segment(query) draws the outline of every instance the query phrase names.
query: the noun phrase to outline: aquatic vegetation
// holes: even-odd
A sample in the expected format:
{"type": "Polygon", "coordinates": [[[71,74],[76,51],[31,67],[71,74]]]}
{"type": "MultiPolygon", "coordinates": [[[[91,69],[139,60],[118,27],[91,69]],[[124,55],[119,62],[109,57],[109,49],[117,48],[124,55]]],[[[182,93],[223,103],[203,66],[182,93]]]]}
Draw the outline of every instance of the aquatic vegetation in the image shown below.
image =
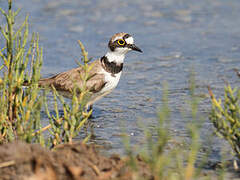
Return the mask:
{"type": "MultiPolygon", "coordinates": [[[[133,147],[130,146],[130,140],[127,135],[124,138],[125,149],[128,156],[129,160],[128,164],[135,172],[137,179],[144,179],[141,175],[141,168],[139,171],[138,159],[140,159],[149,165],[153,178],[158,180],[165,179],[171,180],[182,179],[188,180],[193,179],[197,179],[203,176],[203,170],[204,165],[206,165],[208,157],[207,154],[200,160],[198,158],[198,154],[200,151],[201,146],[200,139],[200,132],[203,122],[203,117],[199,114],[198,109],[199,97],[195,96],[195,82],[193,74],[190,79],[190,88],[189,86],[190,97],[189,102],[190,110],[189,115],[190,113],[193,121],[189,122],[187,127],[189,136],[189,143],[183,142],[185,141],[176,142],[174,136],[172,136],[170,130],[171,118],[170,109],[168,103],[168,92],[166,87],[162,97],[162,105],[159,110],[158,115],[158,119],[157,123],[154,128],[150,129],[142,126],[145,136],[145,141],[141,144],[146,144],[147,147],[143,148],[143,146],[133,147]],[[139,154],[136,158],[136,152],[139,152],[139,149],[141,149],[139,154]]],[[[205,178],[207,179],[211,178],[211,175],[206,175],[205,178]]],[[[225,174],[221,174],[222,177],[225,174]]]]}
{"type": "MultiPolygon", "coordinates": [[[[80,90],[76,87],[74,90],[71,105],[67,104],[61,96],[53,89],[54,100],[55,104],[55,112],[49,112],[47,97],[48,91],[42,91],[37,84],[40,78],[40,73],[43,60],[42,55],[42,49],[39,45],[39,36],[35,33],[32,34],[30,42],[28,40],[30,35],[28,25],[28,16],[18,29],[14,26],[20,8],[16,11],[12,10],[12,1],[8,0],[8,10],[7,12],[0,8],[0,12],[5,18],[6,25],[1,25],[0,28],[3,41],[1,44],[5,45],[0,51],[0,58],[1,62],[0,71],[1,75],[0,80],[0,143],[8,142],[18,139],[31,143],[41,143],[43,146],[48,145],[52,147],[63,142],[72,142],[72,140],[79,132],[84,125],[91,114],[91,111],[88,112],[84,107],[86,103],[86,99],[88,92],[84,86],[80,90]],[[41,118],[44,114],[46,113],[49,119],[49,124],[42,128],[41,118]],[[58,101],[60,101],[63,107],[63,116],[59,115],[58,101]],[[52,135],[47,137],[42,136],[44,131],[47,131],[52,135]],[[82,93],[77,95],[77,91],[82,93]],[[45,112],[42,111],[45,106],[45,112]],[[22,85],[26,85],[25,89],[22,85]]],[[[89,79],[87,71],[89,70],[87,53],[84,48],[84,47],[79,40],[79,44],[82,51],[84,65],[80,64],[86,72],[83,78],[84,84],[89,79]]]]}
{"type": "Polygon", "coordinates": [[[240,89],[238,88],[233,88],[229,85],[225,86],[225,92],[223,101],[222,99],[217,100],[214,95],[211,89],[209,87],[209,93],[211,97],[212,101],[212,110],[210,116],[210,118],[213,124],[216,129],[216,134],[223,138],[229,143],[239,160],[240,158],[240,108],[239,104],[240,94],[240,89]]]}

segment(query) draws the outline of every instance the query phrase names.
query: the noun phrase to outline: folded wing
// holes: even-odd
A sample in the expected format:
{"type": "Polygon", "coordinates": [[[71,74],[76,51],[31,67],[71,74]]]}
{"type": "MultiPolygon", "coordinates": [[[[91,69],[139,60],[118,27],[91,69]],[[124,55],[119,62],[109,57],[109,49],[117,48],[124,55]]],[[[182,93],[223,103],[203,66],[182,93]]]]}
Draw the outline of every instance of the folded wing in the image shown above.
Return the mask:
{"type": "MultiPolygon", "coordinates": [[[[59,91],[65,91],[72,92],[75,86],[79,88],[79,89],[83,89],[84,83],[82,79],[85,75],[85,70],[81,67],[77,67],[79,68],[72,69],[68,71],[60,73],[52,77],[39,80],[39,86],[42,87],[49,87],[54,86],[55,89],[59,91]]],[[[91,92],[95,93],[100,91],[104,87],[106,83],[104,79],[104,75],[100,73],[99,72],[99,65],[101,65],[99,61],[95,61],[94,64],[91,64],[92,66],[91,70],[88,73],[88,79],[86,83],[86,88],[91,92]]]]}

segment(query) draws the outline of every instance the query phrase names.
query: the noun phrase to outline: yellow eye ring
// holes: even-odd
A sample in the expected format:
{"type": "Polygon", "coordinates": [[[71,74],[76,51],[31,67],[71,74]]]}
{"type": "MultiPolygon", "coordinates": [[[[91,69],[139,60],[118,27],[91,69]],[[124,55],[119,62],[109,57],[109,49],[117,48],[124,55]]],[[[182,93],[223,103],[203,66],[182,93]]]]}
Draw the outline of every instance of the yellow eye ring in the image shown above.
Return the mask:
{"type": "Polygon", "coordinates": [[[122,46],[125,45],[125,41],[123,39],[119,39],[118,41],[117,39],[117,43],[122,46]]]}

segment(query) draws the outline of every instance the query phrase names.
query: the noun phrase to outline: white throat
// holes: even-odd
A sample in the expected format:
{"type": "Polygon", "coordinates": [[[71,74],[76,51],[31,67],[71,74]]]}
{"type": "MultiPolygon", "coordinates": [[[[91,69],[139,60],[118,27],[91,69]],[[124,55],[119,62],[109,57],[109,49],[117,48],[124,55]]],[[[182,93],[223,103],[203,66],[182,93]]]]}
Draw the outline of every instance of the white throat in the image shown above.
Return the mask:
{"type": "Polygon", "coordinates": [[[107,52],[105,56],[106,56],[109,62],[117,62],[115,63],[119,64],[124,62],[125,54],[123,53],[108,51],[110,52],[107,52]]]}

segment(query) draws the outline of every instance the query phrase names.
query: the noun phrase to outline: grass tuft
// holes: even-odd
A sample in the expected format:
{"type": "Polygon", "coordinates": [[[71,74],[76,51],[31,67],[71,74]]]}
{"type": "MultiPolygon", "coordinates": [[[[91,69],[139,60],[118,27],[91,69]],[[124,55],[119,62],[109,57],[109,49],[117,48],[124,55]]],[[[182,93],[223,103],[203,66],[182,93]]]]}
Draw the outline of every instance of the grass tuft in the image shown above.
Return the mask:
{"type": "Polygon", "coordinates": [[[39,143],[44,146],[47,145],[53,147],[61,143],[72,143],[74,137],[76,137],[90,116],[93,111],[88,111],[84,108],[86,104],[86,100],[89,93],[86,87],[86,83],[89,78],[88,73],[91,67],[87,64],[89,61],[87,55],[88,54],[84,48],[83,44],[79,41],[79,44],[82,51],[83,58],[82,60],[84,64],[79,64],[85,71],[84,75],[82,78],[84,84],[83,88],[79,90],[77,86],[74,88],[72,101],[70,105],[66,103],[63,97],[52,87],[54,98],[54,114],[49,110],[47,98],[48,91],[42,91],[39,87],[38,82],[41,76],[40,74],[43,61],[43,49],[39,45],[39,35],[34,32],[31,36],[29,33],[28,20],[28,15],[18,29],[14,30],[15,21],[19,10],[14,11],[12,8],[12,1],[8,0],[8,10],[0,9],[1,14],[6,18],[6,24],[0,26],[1,34],[4,42],[0,42],[5,45],[0,51],[0,75],[1,73],[0,82],[0,143],[10,142],[11,141],[20,139],[29,143],[39,143]],[[44,127],[42,125],[41,120],[44,113],[46,114],[49,120],[49,124],[44,127]],[[60,116],[58,104],[59,100],[62,105],[64,114],[60,116]],[[49,136],[44,136],[45,131],[48,131],[49,136]],[[28,42],[29,35],[31,38],[30,42],[28,42]],[[23,84],[28,86],[23,88],[23,84]],[[45,112],[42,111],[45,106],[45,112]]]}
{"type": "Polygon", "coordinates": [[[229,143],[238,159],[240,160],[240,108],[239,104],[240,96],[240,92],[239,88],[235,88],[233,89],[230,85],[226,85],[228,86],[225,86],[225,92],[223,101],[222,99],[217,100],[214,95],[210,87],[209,88],[209,92],[212,102],[212,110],[210,116],[210,118],[216,130],[216,134],[222,138],[223,138],[229,143]]]}

